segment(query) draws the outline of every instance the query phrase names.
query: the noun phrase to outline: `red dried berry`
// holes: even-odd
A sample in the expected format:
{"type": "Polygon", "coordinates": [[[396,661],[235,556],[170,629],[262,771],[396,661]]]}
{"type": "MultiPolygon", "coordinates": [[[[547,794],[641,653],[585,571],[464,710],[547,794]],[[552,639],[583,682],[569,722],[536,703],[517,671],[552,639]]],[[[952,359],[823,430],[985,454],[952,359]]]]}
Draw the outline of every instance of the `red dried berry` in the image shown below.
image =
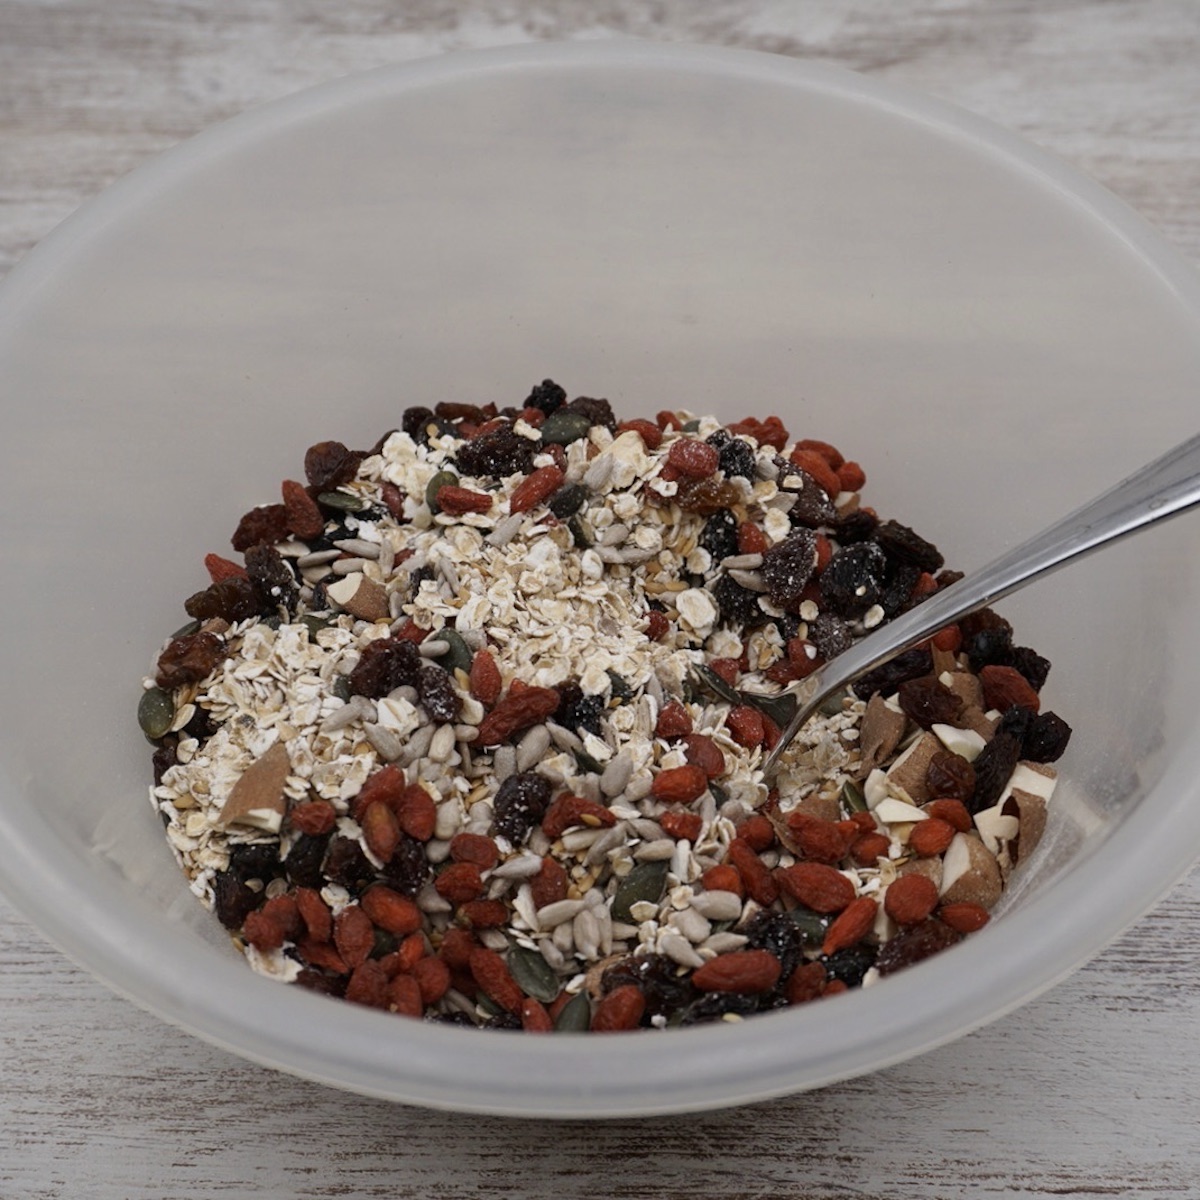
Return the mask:
{"type": "Polygon", "coordinates": [[[948,847],[956,833],[954,826],[939,818],[934,817],[917,823],[910,834],[908,845],[910,850],[922,857],[930,857],[943,853],[948,847]]]}
{"type": "Polygon", "coordinates": [[[832,500],[841,490],[837,473],[821,455],[812,450],[794,449],[789,457],[791,462],[798,467],[814,481],[832,500]]]}
{"type": "Polygon", "coordinates": [[[492,508],[493,498],[489,493],[479,492],[453,485],[444,485],[437,490],[435,499],[438,509],[442,512],[452,515],[461,515],[469,512],[486,513],[492,508]]]}
{"type": "Polygon", "coordinates": [[[451,969],[462,969],[468,967],[471,953],[479,944],[475,938],[468,930],[452,927],[445,932],[437,953],[451,969]]]}
{"type": "Polygon", "coordinates": [[[428,842],[432,837],[435,829],[437,812],[435,802],[428,792],[419,783],[406,786],[394,799],[392,803],[400,829],[409,836],[421,842],[428,842]]]}
{"type": "Polygon", "coordinates": [[[502,1008],[519,1016],[525,996],[513,978],[503,958],[497,952],[481,947],[471,950],[469,964],[471,973],[479,987],[486,995],[502,1008]]]}
{"type": "Polygon", "coordinates": [[[735,834],[746,841],[755,852],[761,853],[771,848],[775,841],[775,830],[770,820],[761,814],[753,814],[736,827],[735,834]]]}
{"type": "Polygon", "coordinates": [[[439,873],[435,881],[435,887],[440,896],[456,905],[462,904],[475,899],[480,896],[483,890],[483,883],[479,867],[473,863],[453,863],[439,873]]]}
{"type": "Polygon", "coordinates": [[[756,525],[748,521],[739,525],[737,531],[738,554],[762,554],[769,548],[770,544],[764,532],[756,525]]]}
{"type": "Polygon", "coordinates": [[[726,771],[726,763],[724,754],[712,738],[706,735],[693,733],[685,736],[683,740],[684,753],[688,762],[700,767],[710,780],[718,777],[726,771]]]}
{"type": "Polygon", "coordinates": [[[763,420],[747,418],[727,426],[727,430],[730,434],[751,437],[760,445],[769,445],[781,452],[786,445],[790,435],[777,416],[772,415],[763,420]]]}
{"type": "Polygon", "coordinates": [[[515,734],[543,721],[554,713],[559,706],[560,696],[554,688],[529,687],[518,692],[514,684],[510,691],[483,720],[478,727],[478,734],[475,745],[481,748],[499,745],[509,740],[515,734]]]}
{"type": "Polygon", "coordinates": [[[303,540],[310,540],[320,537],[324,530],[325,520],[318,506],[303,485],[293,480],[284,480],[281,489],[286,513],[288,528],[293,535],[303,540]]]}
{"type": "Polygon", "coordinates": [[[857,865],[863,867],[875,867],[879,858],[887,856],[891,842],[888,837],[880,833],[868,833],[862,835],[853,842],[850,851],[850,856],[857,865]]]}
{"type": "Polygon", "coordinates": [[[421,996],[420,986],[412,974],[402,973],[397,975],[388,982],[386,992],[387,1006],[389,1010],[399,1015],[415,1018],[419,1018],[423,1015],[424,1007],[421,996]]]}
{"type": "Polygon", "coordinates": [[[355,904],[343,908],[334,919],[333,940],[339,954],[349,968],[353,969],[365,961],[375,945],[375,935],[373,923],[365,911],[359,905],[355,904]]]}
{"type": "Polygon", "coordinates": [[[678,700],[672,700],[665,705],[659,714],[655,729],[656,736],[667,739],[683,736],[692,733],[692,719],[686,708],[678,700]]]}
{"type": "Polygon", "coordinates": [[[656,609],[652,609],[648,612],[645,633],[648,639],[652,641],[659,641],[668,633],[671,627],[668,618],[661,612],[656,609]]]}
{"type": "Polygon", "coordinates": [[[591,828],[612,827],[616,825],[616,816],[611,810],[591,799],[563,792],[552,802],[541,821],[542,832],[552,840],[562,836],[567,829],[578,824],[591,828]]]}
{"type": "Polygon", "coordinates": [[[913,873],[897,877],[887,888],[884,896],[884,910],[897,925],[906,926],[916,924],[930,916],[938,903],[938,889],[933,880],[922,874],[913,873]]]}
{"type": "Polygon", "coordinates": [[[458,907],[457,918],[461,923],[472,929],[489,929],[502,927],[508,923],[509,913],[506,905],[500,900],[477,899],[464,903],[458,907]]]}
{"type": "Polygon", "coordinates": [[[543,857],[541,870],[530,881],[531,894],[534,908],[538,909],[567,898],[569,887],[569,877],[560,863],[552,857],[543,857]]]}
{"type": "Polygon", "coordinates": [[[437,1003],[451,987],[451,973],[444,961],[433,957],[423,957],[413,964],[411,974],[417,982],[423,1004],[428,1005],[437,1003]]]}
{"type": "Polygon", "coordinates": [[[294,894],[298,913],[310,938],[317,942],[327,942],[332,935],[332,913],[318,891],[311,888],[297,888],[294,894]]]}
{"type": "Polygon", "coordinates": [[[723,680],[732,686],[737,684],[741,670],[741,666],[738,658],[727,658],[712,659],[708,664],[709,668],[723,680]]]}
{"type": "Polygon", "coordinates": [[[554,1028],[554,1022],[547,1010],[537,999],[527,998],[523,1001],[520,1015],[522,1028],[525,1032],[551,1032],[554,1028]]]}
{"type": "Polygon", "coordinates": [[[422,927],[422,913],[413,900],[382,884],[374,884],[363,893],[360,903],[363,910],[374,924],[385,931],[399,935],[409,935],[417,932],[422,927]]]}
{"type": "Polygon", "coordinates": [[[383,863],[387,863],[395,852],[400,840],[400,828],[395,815],[387,805],[380,801],[374,801],[367,805],[360,819],[364,840],[368,849],[383,863]]]}
{"type": "Polygon", "coordinates": [[[473,654],[469,675],[469,684],[471,695],[485,705],[493,705],[499,697],[502,687],[502,677],[491,651],[486,648],[481,648],[473,654]]]}
{"type": "Polygon", "coordinates": [[[659,816],[658,821],[663,830],[669,836],[678,840],[686,840],[694,842],[699,835],[703,827],[702,818],[697,814],[689,812],[667,811],[659,816]]]}
{"type": "Polygon", "coordinates": [[[744,885],[741,875],[733,865],[721,864],[705,870],[701,878],[701,882],[705,890],[727,891],[735,893],[740,897],[744,895],[744,885]]]}
{"type": "Polygon", "coordinates": [[[808,962],[796,968],[787,982],[786,993],[789,1004],[794,1005],[805,1003],[821,996],[826,986],[827,978],[825,967],[820,962],[808,962]]]}
{"type": "Polygon", "coordinates": [[[642,438],[647,450],[652,452],[658,449],[661,445],[663,437],[662,431],[656,423],[643,419],[635,419],[622,422],[617,426],[617,434],[632,431],[637,432],[642,438]]]}
{"type": "Polygon", "coordinates": [[[212,583],[219,583],[226,579],[236,577],[247,578],[248,574],[244,567],[214,553],[205,555],[204,564],[212,583]]]}
{"type": "Polygon", "coordinates": [[[473,862],[483,870],[489,870],[499,862],[499,851],[494,840],[488,836],[466,832],[461,832],[451,838],[449,848],[450,859],[457,862],[473,862]]]}
{"type": "Polygon", "coordinates": [[[256,507],[243,515],[231,539],[234,551],[243,552],[256,545],[265,544],[273,544],[286,540],[288,533],[288,514],[286,508],[282,503],[256,507]]]}
{"type": "Polygon", "coordinates": [[[565,475],[562,469],[554,464],[536,469],[522,481],[513,492],[510,499],[510,512],[515,514],[527,511],[542,503],[562,487],[565,480],[565,475]]]}
{"type": "Polygon", "coordinates": [[[336,811],[328,801],[318,799],[300,804],[291,809],[288,815],[289,822],[301,832],[313,836],[318,836],[331,832],[336,823],[336,811]]]}
{"type": "Polygon", "coordinates": [[[632,1030],[638,1027],[646,1007],[645,997],[636,985],[628,984],[612,990],[600,1000],[593,1013],[590,1026],[591,1032],[616,1032],[632,1030]]]}
{"type": "Polygon", "coordinates": [[[842,911],[855,899],[855,885],[844,875],[829,865],[806,861],[776,870],[775,877],[780,885],[796,900],[820,913],[834,913],[842,911]]]}
{"type": "Polygon", "coordinates": [[[385,970],[377,960],[368,960],[361,963],[353,970],[343,997],[348,1001],[371,1007],[386,1008],[389,1003],[389,983],[385,970]]]}
{"type": "Polygon", "coordinates": [[[840,823],[822,819],[802,811],[794,811],[787,816],[788,828],[798,848],[805,859],[831,865],[838,863],[849,854],[851,845],[857,840],[859,830],[852,824],[847,828],[840,823]]]}
{"type": "Polygon", "coordinates": [[[691,978],[693,985],[701,991],[743,994],[755,994],[768,991],[778,982],[782,969],[780,960],[764,948],[734,951],[717,956],[695,970],[691,978]]]}
{"type": "Polygon", "coordinates": [[[930,816],[948,822],[958,832],[969,832],[973,826],[973,820],[969,811],[966,806],[961,800],[953,798],[941,798],[932,801],[922,806],[924,811],[930,816]]]}
{"type": "Polygon", "coordinates": [[[870,932],[873,927],[879,904],[873,897],[863,896],[852,901],[834,920],[826,931],[822,946],[822,954],[828,956],[858,943],[870,932]]]}
{"type": "Polygon", "coordinates": [[[674,442],[669,450],[667,460],[682,476],[695,479],[702,479],[711,475],[717,470],[719,463],[719,450],[705,442],[684,437],[674,442]]]}
{"type": "Polygon", "coordinates": [[[736,868],[743,881],[745,892],[760,905],[767,907],[775,902],[779,895],[779,884],[751,846],[744,839],[736,838],[730,842],[727,852],[728,862],[736,868]]]}
{"type": "Polygon", "coordinates": [[[765,727],[762,711],[749,705],[736,705],[731,708],[726,718],[726,724],[733,739],[740,745],[749,749],[762,745],[765,737],[765,727]]]}
{"type": "Polygon", "coordinates": [[[945,924],[958,933],[966,934],[976,932],[989,922],[990,916],[987,910],[980,905],[968,902],[960,902],[944,905],[938,909],[937,916],[945,924]]]}
{"type": "Polygon", "coordinates": [[[701,767],[689,763],[682,766],[659,771],[652,782],[651,793],[655,798],[667,803],[687,804],[699,798],[708,788],[708,777],[701,767]]]}

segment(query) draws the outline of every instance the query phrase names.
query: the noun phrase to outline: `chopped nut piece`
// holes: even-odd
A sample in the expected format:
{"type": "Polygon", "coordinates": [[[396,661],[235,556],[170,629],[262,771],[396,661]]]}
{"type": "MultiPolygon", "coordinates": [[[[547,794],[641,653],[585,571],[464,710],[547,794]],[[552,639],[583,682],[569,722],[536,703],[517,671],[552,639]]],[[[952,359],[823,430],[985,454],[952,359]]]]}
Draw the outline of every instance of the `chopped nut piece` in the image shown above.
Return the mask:
{"type": "Polygon", "coordinates": [[[276,742],[258,759],[247,768],[234,785],[220,813],[219,821],[223,825],[239,824],[261,829],[271,833],[279,832],[287,805],[284,786],[291,769],[287,747],[280,742],[276,742]]]}

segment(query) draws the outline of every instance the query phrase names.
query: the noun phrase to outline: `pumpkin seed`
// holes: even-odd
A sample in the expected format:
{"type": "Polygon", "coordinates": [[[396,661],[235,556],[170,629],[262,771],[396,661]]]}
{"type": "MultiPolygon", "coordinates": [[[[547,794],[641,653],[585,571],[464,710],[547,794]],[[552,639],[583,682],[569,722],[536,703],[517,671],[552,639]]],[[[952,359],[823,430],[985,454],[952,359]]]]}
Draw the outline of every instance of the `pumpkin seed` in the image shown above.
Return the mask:
{"type": "Polygon", "coordinates": [[[558,978],[540,953],[520,946],[515,946],[508,952],[507,963],[512,977],[526,994],[544,1003],[549,1003],[556,999],[561,989],[558,978]]]}
{"type": "Polygon", "coordinates": [[[596,759],[582,750],[577,750],[573,753],[580,769],[586,774],[602,774],[604,769],[603,765],[599,763],[596,759]]]}
{"type": "Polygon", "coordinates": [[[429,481],[426,488],[425,499],[430,511],[435,514],[440,511],[436,498],[438,491],[445,486],[457,486],[460,478],[452,471],[444,470],[436,473],[429,481]]]}
{"type": "Polygon", "coordinates": [[[540,428],[543,443],[552,444],[567,445],[587,435],[591,427],[592,422],[586,415],[564,409],[560,409],[548,417],[540,428]]]}
{"type": "Polygon", "coordinates": [[[315,642],[316,635],[320,630],[328,627],[333,623],[333,619],[330,617],[307,614],[300,618],[299,622],[308,628],[310,642],[315,642]]]}
{"type": "Polygon", "coordinates": [[[695,677],[700,685],[731,705],[739,705],[745,702],[740,693],[712,669],[704,665],[697,665],[695,669],[695,677]]]}
{"type": "Polygon", "coordinates": [[[661,900],[669,867],[669,861],[655,861],[639,864],[632,869],[619,886],[613,900],[611,912],[613,921],[634,923],[630,907],[641,900],[656,904],[661,900]]]}
{"type": "Polygon", "coordinates": [[[317,502],[325,507],[347,512],[360,512],[369,507],[368,502],[360,497],[339,491],[320,493],[317,497],[317,502]]]}
{"type": "Polygon", "coordinates": [[[700,418],[691,418],[682,425],[682,432],[694,433],[699,431],[700,425],[700,418]]]}
{"type": "Polygon", "coordinates": [[[841,804],[850,812],[854,813],[867,811],[868,807],[863,791],[852,781],[848,780],[843,783],[840,796],[841,804]]]}
{"type": "Polygon", "coordinates": [[[349,702],[351,698],[350,684],[348,676],[340,675],[333,682],[331,690],[334,695],[345,702],[349,702]]]}
{"type": "Polygon", "coordinates": [[[563,486],[549,498],[547,505],[551,512],[562,521],[578,512],[587,499],[588,494],[586,489],[580,484],[571,483],[563,486]]]}
{"type": "Polygon", "coordinates": [[[607,673],[611,681],[611,694],[613,698],[623,701],[632,699],[635,693],[628,681],[613,669],[607,669],[607,673]]]}
{"type": "Polygon", "coordinates": [[[586,1032],[590,1029],[591,1011],[590,1005],[586,992],[580,992],[562,1008],[558,1016],[554,1027],[556,1032],[586,1032]]]}
{"type": "Polygon", "coordinates": [[[175,709],[171,693],[156,687],[143,692],[137,708],[137,720],[144,734],[151,740],[156,740],[166,735],[170,730],[175,718],[175,709]]]}
{"type": "Polygon", "coordinates": [[[569,518],[566,524],[573,537],[576,548],[584,550],[589,549],[592,543],[577,513],[569,518]]]}
{"type": "Polygon", "coordinates": [[[841,689],[820,703],[818,711],[823,716],[837,716],[843,711],[843,702],[848,694],[845,689],[841,689]]]}
{"type": "Polygon", "coordinates": [[[171,640],[193,635],[199,631],[202,623],[198,620],[192,620],[187,623],[175,631],[171,636],[171,640]]]}
{"type": "Polygon", "coordinates": [[[819,946],[823,941],[827,930],[833,919],[831,916],[820,914],[804,906],[799,906],[788,913],[789,917],[801,932],[803,942],[809,946],[819,946]]]}
{"type": "Polygon", "coordinates": [[[447,626],[438,632],[438,640],[447,644],[448,648],[435,662],[451,673],[457,669],[469,671],[473,656],[472,652],[458,632],[447,626]]]}

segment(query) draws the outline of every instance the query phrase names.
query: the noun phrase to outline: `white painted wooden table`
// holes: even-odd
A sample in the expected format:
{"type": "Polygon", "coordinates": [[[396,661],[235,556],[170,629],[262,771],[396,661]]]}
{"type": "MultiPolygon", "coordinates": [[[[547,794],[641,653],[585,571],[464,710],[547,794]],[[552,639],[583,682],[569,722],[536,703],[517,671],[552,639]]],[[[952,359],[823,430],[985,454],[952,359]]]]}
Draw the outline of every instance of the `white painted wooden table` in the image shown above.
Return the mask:
{"type": "MultiPolygon", "coordinates": [[[[525,1124],[404,1109],[336,1092],[257,1068],[166,1027],[90,980],[0,900],[0,1199],[165,1200],[260,1194],[301,1197],[795,1197],[1200,1196],[1200,870],[1099,959],[1046,996],[985,1030],[907,1064],[814,1094],[709,1116],[600,1124],[525,1124]]],[[[289,0],[0,0],[0,274],[83,200],[160,149],[249,106],[348,72],[446,50],[535,39],[621,35],[727,44],[823,59],[936,93],[1023,133],[1100,179],[1152,221],[1194,262],[1200,262],[1200,6],[1189,0],[1111,0],[1107,3],[940,0],[708,0],[459,0],[340,0],[335,5],[289,0]]]]}

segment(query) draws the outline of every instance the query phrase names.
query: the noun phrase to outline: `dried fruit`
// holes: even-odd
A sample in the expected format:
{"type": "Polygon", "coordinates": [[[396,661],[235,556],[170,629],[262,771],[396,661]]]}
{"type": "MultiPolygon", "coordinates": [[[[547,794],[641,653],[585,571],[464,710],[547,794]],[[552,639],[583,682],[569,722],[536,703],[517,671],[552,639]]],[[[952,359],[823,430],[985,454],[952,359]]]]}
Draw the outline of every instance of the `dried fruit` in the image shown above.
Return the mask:
{"type": "Polygon", "coordinates": [[[1039,695],[1021,673],[1011,666],[988,664],[979,673],[979,678],[982,683],[986,707],[1005,712],[1016,705],[1036,713],[1041,705],[1039,695]]]}
{"type": "Polygon", "coordinates": [[[1070,726],[1052,711],[1037,715],[1030,723],[1021,743],[1021,756],[1030,762],[1047,763],[1057,761],[1066,750],[1072,732],[1070,726]]]}
{"type": "Polygon", "coordinates": [[[158,658],[156,682],[161,689],[173,689],[183,684],[203,680],[226,656],[225,642],[215,634],[203,631],[179,637],[170,642],[158,658]]]}
{"type": "Polygon", "coordinates": [[[944,724],[953,725],[959,720],[964,706],[962,698],[952,691],[935,676],[930,675],[904,682],[899,689],[899,703],[902,710],[912,721],[926,730],[934,724],[944,724]]]}
{"type": "Polygon", "coordinates": [[[360,900],[362,909],[374,924],[393,934],[406,935],[414,933],[422,927],[422,912],[411,899],[384,885],[378,884],[366,889],[360,900]]]}
{"type": "Polygon", "coordinates": [[[469,964],[471,973],[479,987],[488,997],[503,1009],[514,1014],[519,1014],[525,997],[511,974],[503,958],[496,952],[483,947],[478,947],[470,951],[469,964]]]}
{"type": "Polygon", "coordinates": [[[438,893],[453,904],[463,904],[480,896],[483,891],[483,883],[479,866],[473,863],[460,862],[451,864],[439,873],[435,881],[435,887],[438,893]]]}
{"type": "Polygon", "coordinates": [[[569,886],[569,878],[563,866],[554,858],[547,856],[542,858],[542,865],[540,871],[530,879],[530,885],[532,901],[535,909],[540,909],[550,904],[566,899],[569,886]]]}
{"type": "Polygon", "coordinates": [[[541,820],[551,799],[553,787],[549,779],[533,771],[512,774],[500,785],[493,803],[493,827],[497,835],[505,838],[514,845],[520,844],[533,826],[541,820]]]}
{"type": "Polygon", "coordinates": [[[320,537],[324,531],[325,519],[317,505],[303,485],[293,480],[284,480],[281,487],[288,529],[294,536],[302,540],[309,541],[320,537]]]}
{"type": "Polygon", "coordinates": [[[478,478],[503,478],[516,474],[526,474],[530,471],[537,448],[533,441],[515,432],[511,424],[506,421],[494,428],[480,433],[459,447],[455,459],[456,464],[462,473],[478,478]]]}
{"type": "Polygon", "coordinates": [[[778,981],[782,970],[780,960],[767,950],[751,949],[730,952],[716,957],[695,970],[692,976],[692,985],[703,991],[726,992],[751,994],[769,991],[778,981]]]}
{"type": "Polygon", "coordinates": [[[888,576],[888,559],[879,546],[870,541],[838,548],[818,579],[822,607],[840,616],[852,619],[863,616],[868,609],[882,601],[888,576]]]}
{"type": "Polygon", "coordinates": [[[816,560],[816,537],[809,529],[799,529],[780,542],[766,550],[763,556],[761,571],[771,602],[780,608],[793,608],[799,605],[806,586],[814,571],[816,560]]]}
{"type": "Polygon", "coordinates": [[[365,961],[375,945],[375,936],[372,921],[360,906],[353,904],[343,908],[333,919],[333,940],[338,953],[349,968],[353,969],[365,961]]]}
{"type": "Polygon", "coordinates": [[[590,1028],[592,1032],[615,1032],[632,1030],[638,1027],[646,1006],[642,992],[635,985],[625,985],[610,992],[601,999],[592,1015],[590,1028]]]}
{"type": "Polygon", "coordinates": [[[480,648],[473,656],[469,673],[471,695],[487,706],[494,704],[502,688],[502,677],[491,651],[486,648],[480,648]]]}
{"type": "Polygon", "coordinates": [[[974,814],[992,806],[998,801],[1021,756],[1022,744],[1019,738],[1003,730],[998,730],[972,763],[976,777],[975,793],[966,803],[970,812],[974,814]]]}
{"type": "Polygon", "coordinates": [[[909,849],[918,856],[927,857],[937,855],[945,851],[956,833],[955,827],[948,822],[938,818],[934,817],[915,824],[909,838],[909,849]]]}
{"type": "Polygon", "coordinates": [[[952,930],[964,934],[976,932],[989,922],[990,916],[987,910],[980,905],[968,902],[958,902],[941,906],[937,912],[937,917],[952,930]]]}
{"type": "Polygon", "coordinates": [[[682,475],[693,479],[702,479],[711,475],[717,470],[719,463],[719,453],[716,448],[704,442],[688,438],[681,438],[672,444],[667,457],[667,463],[682,475]]]}
{"type": "Polygon", "coordinates": [[[530,510],[549,498],[561,488],[565,480],[564,473],[558,466],[550,465],[536,469],[515,489],[510,498],[510,512],[519,513],[530,510]]]}
{"type": "Polygon", "coordinates": [[[944,558],[934,545],[922,538],[911,529],[892,519],[878,524],[872,536],[874,540],[889,556],[914,565],[923,571],[935,573],[944,565],[944,558]]]}
{"type": "Polygon", "coordinates": [[[406,637],[395,636],[370,642],[362,651],[359,662],[349,676],[350,693],[373,698],[382,697],[399,687],[416,683],[422,661],[413,642],[406,637]]]}
{"type": "Polygon", "coordinates": [[[835,913],[844,910],[855,898],[854,884],[844,875],[829,865],[813,862],[802,862],[777,870],[775,877],[784,890],[803,904],[819,913],[835,913]]]}
{"type": "Polygon", "coordinates": [[[930,795],[934,797],[949,797],[964,801],[973,794],[975,786],[975,771],[970,761],[960,755],[948,750],[942,750],[935,754],[927,767],[926,780],[930,795]]]}
{"type": "Polygon", "coordinates": [[[476,743],[481,748],[498,745],[508,740],[516,734],[544,720],[553,714],[559,705],[560,695],[554,688],[531,687],[517,694],[511,690],[480,723],[476,743]]]}
{"type": "Polygon", "coordinates": [[[457,833],[450,841],[449,852],[452,860],[458,862],[473,862],[483,870],[490,870],[499,862],[499,851],[493,839],[484,835],[467,832],[457,833]]]}
{"type": "Polygon", "coordinates": [[[651,794],[665,803],[688,804],[697,799],[708,790],[708,777],[701,767],[689,763],[682,766],[661,770],[655,775],[651,788],[651,794]]]}
{"type": "Polygon", "coordinates": [[[936,918],[931,917],[920,923],[903,930],[895,937],[883,944],[876,957],[874,964],[880,975],[884,976],[923,960],[955,944],[961,939],[961,935],[946,924],[936,918]]]}
{"type": "Polygon", "coordinates": [[[884,898],[884,909],[888,916],[899,925],[913,925],[927,918],[938,905],[938,887],[928,876],[915,873],[900,876],[887,887],[884,898]]]}
{"type": "Polygon", "coordinates": [[[749,705],[742,704],[731,708],[726,717],[726,723],[732,737],[740,745],[747,748],[759,746],[763,743],[766,733],[763,714],[760,710],[749,705]]]}
{"type": "Polygon", "coordinates": [[[552,802],[541,822],[542,832],[552,840],[561,836],[567,829],[577,825],[582,825],[590,828],[611,827],[616,824],[616,817],[611,810],[590,799],[568,793],[562,793],[552,802]]]}
{"type": "Polygon", "coordinates": [[[708,552],[714,565],[719,564],[723,559],[741,553],[738,521],[730,509],[719,509],[708,518],[700,534],[698,542],[699,546],[708,552]]]}
{"type": "Polygon", "coordinates": [[[416,687],[420,700],[433,720],[439,723],[451,723],[456,721],[460,714],[462,703],[448,672],[438,665],[427,663],[418,670],[416,681],[416,687]]]}
{"type": "Polygon", "coordinates": [[[234,551],[243,552],[255,545],[264,544],[274,544],[286,539],[289,532],[289,520],[287,508],[282,504],[271,504],[252,509],[242,517],[231,539],[234,551]]]}
{"type": "Polygon", "coordinates": [[[851,902],[829,926],[822,944],[822,953],[827,956],[854,945],[864,938],[873,928],[879,902],[868,896],[860,896],[851,902]]]}
{"type": "Polygon", "coordinates": [[[747,894],[759,904],[765,907],[774,903],[779,897],[779,883],[745,839],[735,838],[730,842],[727,852],[727,857],[730,864],[737,868],[747,894]]]}

